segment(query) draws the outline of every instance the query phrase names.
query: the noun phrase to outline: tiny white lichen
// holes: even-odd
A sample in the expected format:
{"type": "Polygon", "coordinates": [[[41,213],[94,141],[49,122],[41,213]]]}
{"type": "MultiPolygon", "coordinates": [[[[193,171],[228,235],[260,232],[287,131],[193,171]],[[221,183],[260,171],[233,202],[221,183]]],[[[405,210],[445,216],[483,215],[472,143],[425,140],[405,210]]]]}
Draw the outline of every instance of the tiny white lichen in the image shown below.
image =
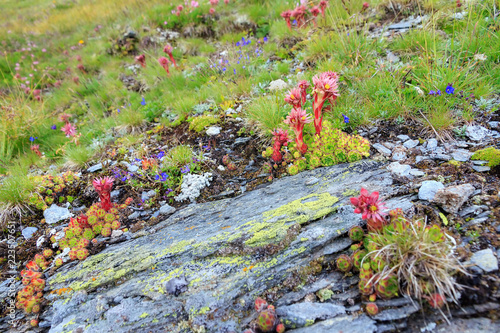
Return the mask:
{"type": "Polygon", "coordinates": [[[212,173],[205,173],[202,175],[190,174],[184,175],[183,181],[181,185],[181,193],[173,199],[177,201],[183,201],[188,199],[192,202],[195,202],[196,198],[200,195],[200,191],[204,188],[210,185],[210,180],[212,180],[212,173]]]}

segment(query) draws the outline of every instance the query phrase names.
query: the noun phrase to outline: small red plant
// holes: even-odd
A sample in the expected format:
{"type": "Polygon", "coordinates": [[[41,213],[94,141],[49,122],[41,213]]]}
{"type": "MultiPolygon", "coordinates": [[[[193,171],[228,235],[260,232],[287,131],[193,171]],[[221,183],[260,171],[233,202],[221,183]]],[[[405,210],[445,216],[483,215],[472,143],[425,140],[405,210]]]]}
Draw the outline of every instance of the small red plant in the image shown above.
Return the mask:
{"type": "Polygon", "coordinates": [[[378,306],[374,303],[368,303],[366,306],[366,311],[369,315],[374,316],[374,315],[378,314],[378,306]]]}
{"type": "Polygon", "coordinates": [[[142,54],[136,57],[135,58],[136,62],[139,63],[144,69],[146,66],[146,59],[144,54],[142,54]]]}
{"type": "Polygon", "coordinates": [[[305,154],[308,148],[303,139],[303,129],[305,124],[313,121],[306,112],[300,108],[293,108],[292,110],[284,122],[290,126],[295,134],[295,141],[297,145],[297,149],[299,150],[301,154],[305,154]]]}
{"type": "Polygon", "coordinates": [[[158,61],[162,67],[166,70],[167,74],[170,74],[169,69],[169,62],[167,58],[165,57],[160,57],[158,60],[158,61]]]}
{"type": "Polygon", "coordinates": [[[384,217],[386,214],[381,210],[386,208],[384,203],[379,200],[379,192],[374,192],[370,194],[366,189],[362,188],[361,191],[360,196],[356,198],[354,197],[350,199],[351,203],[356,207],[354,212],[358,214],[362,214],[362,219],[367,220],[368,231],[380,231],[383,226],[385,221],[384,217]]]}
{"type": "Polygon", "coordinates": [[[331,104],[334,103],[335,99],[339,96],[338,87],[338,74],[333,72],[324,72],[319,75],[313,76],[313,81],[314,87],[313,91],[314,99],[313,105],[314,117],[314,124],[316,131],[316,135],[320,135],[322,129],[322,125],[323,117],[322,112],[323,106],[326,100],[329,100],[331,104]]]}
{"type": "Polygon", "coordinates": [[[31,145],[30,150],[32,151],[40,157],[42,157],[42,154],[39,150],[39,145],[37,144],[35,145],[31,145]]]}
{"type": "Polygon", "coordinates": [[[110,210],[112,207],[111,199],[110,194],[113,184],[113,178],[109,177],[104,177],[102,178],[97,178],[93,181],[93,185],[96,191],[99,195],[101,202],[101,208],[105,210],[106,212],[110,210]]]}
{"type": "Polygon", "coordinates": [[[316,18],[319,14],[320,12],[320,10],[318,6],[314,6],[309,10],[310,12],[313,16],[313,18],[314,26],[317,27],[317,23],[316,18]]]}
{"type": "Polygon", "coordinates": [[[306,104],[307,90],[310,86],[310,84],[308,81],[304,80],[303,80],[298,83],[299,90],[300,89],[302,101],[302,105],[306,104]]]}
{"type": "Polygon", "coordinates": [[[438,293],[434,293],[427,297],[427,299],[431,307],[436,308],[434,309],[441,308],[444,304],[445,301],[444,296],[438,293]]]}
{"type": "Polygon", "coordinates": [[[328,6],[328,2],[327,0],[324,0],[320,1],[319,5],[321,13],[321,14],[324,18],[325,15],[325,11],[327,6],[328,6]]]}
{"type": "Polygon", "coordinates": [[[163,50],[169,57],[171,62],[172,62],[175,68],[176,66],[177,68],[175,59],[173,57],[172,50],[173,52],[173,47],[168,43],[167,43],[164,48],[163,50]]]}
{"type": "Polygon", "coordinates": [[[291,21],[290,19],[292,15],[292,11],[290,10],[286,10],[280,14],[285,20],[287,24],[288,29],[291,31],[292,29],[291,25],[291,21]]]}
{"type": "Polygon", "coordinates": [[[274,162],[278,163],[282,161],[283,157],[280,151],[282,146],[285,145],[285,146],[291,141],[288,137],[288,132],[287,132],[280,128],[275,129],[272,133],[274,137],[273,152],[272,158],[274,162]]]}

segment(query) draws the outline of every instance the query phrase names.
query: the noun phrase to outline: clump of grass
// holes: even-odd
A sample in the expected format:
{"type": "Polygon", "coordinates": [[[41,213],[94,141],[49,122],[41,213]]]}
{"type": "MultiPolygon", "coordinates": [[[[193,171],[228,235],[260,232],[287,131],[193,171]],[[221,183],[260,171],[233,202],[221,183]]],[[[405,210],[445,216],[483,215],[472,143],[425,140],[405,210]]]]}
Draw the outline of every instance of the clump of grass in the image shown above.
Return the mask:
{"type": "Polygon", "coordinates": [[[192,118],[190,122],[189,129],[198,132],[198,133],[202,131],[208,126],[218,123],[219,119],[212,115],[202,115],[204,116],[200,116],[192,118]]]}
{"type": "Polygon", "coordinates": [[[264,135],[269,136],[273,130],[279,127],[283,127],[283,121],[288,113],[289,112],[281,102],[282,97],[269,95],[270,96],[262,96],[254,100],[248,107],[246,111],[246,116],[252,121],[256,123],[258,127],[264,135]]]}
{"type": "Polygon", "coordinates": [[[448,297],[454,302],[458,302],[458,290],[461,286],[455,282],[453,275],[459,273],[468,274],[454,254],[453,249],[455,245],[454,239],[446,234],[444,230],[436,225],[428,225],[423,219],[410,221],[401,216],[394,216],[392,222],[379,233],[370,233],[364,241],[369,251],[368,255],[362,261],[370,263],[379,272],[371,278],[374,284],[396,274],[400,283],[400,290],[405,294],[419,299],[427,298],[436,293],[448,297]]]}
{"type": "Polygon", "coordinates": [[[80,146],[82,145],[76,146],[72,145],[65,149],[65,163],[67,167],[72,168],[76,168],[84,166],[94,155],[95,152],[85,146],[80,146]]]}
{"type": "Polygon", "coordinates": [[[184,145],[179,145],[169,150],[165,158],[165,165],[168,167],[178,168],[187,164],[191,163],[193,158],[194,154],[190,146],[184,145]]]}
{"type": "Polygon", "coordinates": [[[17,164],[10,167],[9,170],[10,175],[0,180],[0,226],[3,226],[7,219],[16,217],[20,217],[30,210],[29,207],[29,199],[30,195],[35,189],[35,184],[31,178],[27,175],[29,166],[27,163],[23,163],[21,159],[17,164]]]}

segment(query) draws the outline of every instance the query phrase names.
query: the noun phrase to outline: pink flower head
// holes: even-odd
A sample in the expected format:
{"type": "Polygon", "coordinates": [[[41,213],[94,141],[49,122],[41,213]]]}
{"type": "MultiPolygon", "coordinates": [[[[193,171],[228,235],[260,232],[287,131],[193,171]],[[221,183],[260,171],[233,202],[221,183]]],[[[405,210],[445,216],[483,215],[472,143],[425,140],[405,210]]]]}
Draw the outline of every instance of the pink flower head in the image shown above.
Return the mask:
{"type": "Polygon", "coordinates": [[[76,55],[76,59],[79,63],[80,62],[82,61],[82,57],[80,55],[76,55]]]}
{"type": "Polygon", "coordinates": [[[85,73],[85,68],[83,64],[78,64],[77,66],[78,70],[79,70],[84,73],[85,73]]]}
{"type": "Polygon", "coordinates": [[[212,6],[216,6],[219,2],[219,0],[209,0],[209,1],[212,6]]]}
{"type": "Polygon", "coordinates": [[[191,7],[196,8],[200,5],[199,4],[198,2],[193,0],[192,2],[191,0],[191,7]]]}
{"type": "Polygon", "coordinates": [[[39,146],[38,144],[36,145],[31,145],[30,149],[40,157],[42,157],[42,155],[40,151],[39,150],[39,146]]]}
{"type": "Polygon", "coordinates": [[[173,57],[172,50],[173,52],[173,47],[168,43],[167,43],[164,48],[163,50],[169,57],[171,62],[173,63],[174,67],[178,67],[176,65],[175,59],[173,57]]]}
{"type": "Polygon", "coordinates": [[[182,5],[178,5],[177,7],[177,11],[180,12],[183,10],[183,6],[182,5]]]}
{"type": "Polygon", "coordinates": [[[364,2],[363,5],[363,11],[369,8],[369,3],[368,2],[364,2]]]}
{"type": "Polygon", "coordinates": [[[286,146],[288,142],[291,142],[291,140],[288,136],[288,132],[280,128],[276,128],[272,133],[274,137],[274,142],[279,144],[281,147],[281,145],[285,145],[286,146]]]}
{"type": "Polygon", "coordinates": [[[298,150],[304,155],[307,150],[307,145],[303,141],[303,129],[305,124],[313,121],[304,109],[303,111],[300,107],[298,108],[292,108],[291,112],[287,117],[284,122],[290,126],[294,132],[296,137],[296,142],[298,150]]]}
{"type": "Polygon", "coordinates": [[[309,10],[311,14],[315,17],[319,15],[320,11],[319,7],[318,6],[314,6],[309,10]]]}
{"type": "Polygon", "coordinates": [[[297,7],[292,11],[292,17],[294,17],[297,21],[297,23],[298,27],[302,27],[306,24],[305,23],[304,17],[306,12],[306,7],[303,5],[301,5],[297,7]]]}
{"type": "Polygon", "coordinates": [[[209,12],[211,15],[215,14],[215,8],[211,7],[209,11],[209,12]]]}
{"type": "Polygon", "coordinates": [[[66,123],[69,121],[69,117],[70,119],[72,115],[65,113],[64,113],[59,116],[59,120],[62,122],[66,122],[66,123]]]}
{"type": "Polygon", "coordinates": [[[224,2],[226,5],[229,4],[230,0],[224,0],[224,2]]]}
{"type": "Polygon", "coordinates": [[[167,58],[165,57],[160,57],[158,60],[158,61],[162,67],[166,70],[168,74],[170,74],[169,71],[169,62],[167,58]]]}
{"type": "Polygon", "coordinates": [[[327,99],[332,103],[333,103],[339,94],[338,91],[338,74],[331,72],[324,72],[319,75],[313,76],[313,81],[314,87],[313,91],[314,97],[313,107],[314,115],[314,124],[317,135],[320,135],[322,128],[322,119],[323,121],[322,111],[324,103],[327,99]]]}
{"type": "Polygon", "coordinates": [[[305,104],[307,95],[307,90],[310,86],[310,83],[307,81],[303,80],[298,83],[298,86],[301,92],[302,102],[302,104],[305,104]]]}
{"type": "Polygon", "coordinates": [[[280,151],[282,146],[285,145],[285,146],[291,141],[288,136],[288,132],[280,128],[275,129],[272,133],[274,137],[273,150],[272,158],[275,163],[278,163],[282,161],[282,155],[280,151]]]}
{"type": "Polygon", "coordinates": [[[75,84],[79,85],[79,77],[73,77],[72,79],[75,84]]]}
{"type": "Polygon", "coordinates": [[[113,178],[109,177],[105,177],[101,178],[97,178],[93,180],[93,185],[96,191],[99,195],[101,202],[101,208],[108,212],[112,207],[112,206],[110,194],[113,184],[113,178]]]}
{"type": "Polygon", "coordinates": [[[382,209],[386,209],[385,204],[379,200],[379,192],[374,192],[370,194],[366,189],[362,188],[359,197],[355,198],[350,198],[351,203],[356,207],[354,212],[358,214],[362,214],[362,219],[367,220],[368,228],[371,230],[380,230],[385,222],[384,215],[385,217],[386,213],[382,212],[382,209]]]}
{"type": "Polygon", "coordinates": [[[302,103],[301,102],[301,92],[300,88],[292,88],[285,97],[285,102],[289,103],[294,108],[300,108],[302,103]]]}
{"type": "Polygon", "coordinates": [[[60,129],[65,133],[66,137],[75,137],[76,135],[76,126],[73,125],[68,122],[60,129]]]}
{"type": "Polygon", "coordinates": [[[144,69],[146,66],[146,61],[145,56],[146,55],[142,54],[136,57],[135,58],[135,59],[144,69]]]}
{"type": "Polygon", "coordinates": [[[328,6],[328,2],[327,0],[324,0],[320,1],[319,5],[321,12],[321,13],[324,18],[326,7],[328,6]]]}
{"type": "Polygon", "coordinates": [[[41,92],[41,90],[40,89],[37,89],[33,90],[33,95],[35,96],[39,96],[41,92]]]}
{"type": "Polygon", "coordinates": [[[292,17],[292,11],[290,10],[286,10],[280,14],[285,20],[290,31],[292,30],[290,18],[292,17]]]}

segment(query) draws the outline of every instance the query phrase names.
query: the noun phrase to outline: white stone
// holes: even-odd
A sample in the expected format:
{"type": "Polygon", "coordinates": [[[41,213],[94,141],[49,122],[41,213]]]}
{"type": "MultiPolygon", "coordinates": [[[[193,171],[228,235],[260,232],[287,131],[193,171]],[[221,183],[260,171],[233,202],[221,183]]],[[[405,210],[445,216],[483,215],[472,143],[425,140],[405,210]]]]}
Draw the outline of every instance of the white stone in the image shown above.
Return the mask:
{"type": "Polygon", "coordinates": [[[401,164],[398,162],[393,162],[388,165],[387,168],[390,172],[396,175],[401,177],[405,177],[409,176],[410,170],[411,170],[411,166],[403,164],[401,164]]]}
{"type": "Polygon", "coordinates": [[[123,233],[123,231],[121,230],[113,230],[111,234],[111,238],[116,238],[120,237],[123,233]]]}
{"type": "Polygon", "coordinates": [[[225,171],[225,167],[223,165],[219,165],[218,168],[218,170],[223,171],[225,171]]]}
{"type": "Polygon", "coordinates": [[[65,207],[60,207],[55,204],[52,204],[49,208],[45,210],[43,214],[47,224],[52,224],[65,219],[73,217],[73,214],[65,207]]]}
{"type": "Polygon", "coordinates": [[[492,272],[498,270],[498,261],[491,249],[484,249],[473,254],[469,261],[470,265],[475,265],[477,266],[487,273],[492,272]]]}
{"type": "Polygon", "coordinates": [[[212,126],[210,127],[206,130],[206,134],[210,136],[212,136],[220,134],[221,127],[216,126],[212,126]]]}

